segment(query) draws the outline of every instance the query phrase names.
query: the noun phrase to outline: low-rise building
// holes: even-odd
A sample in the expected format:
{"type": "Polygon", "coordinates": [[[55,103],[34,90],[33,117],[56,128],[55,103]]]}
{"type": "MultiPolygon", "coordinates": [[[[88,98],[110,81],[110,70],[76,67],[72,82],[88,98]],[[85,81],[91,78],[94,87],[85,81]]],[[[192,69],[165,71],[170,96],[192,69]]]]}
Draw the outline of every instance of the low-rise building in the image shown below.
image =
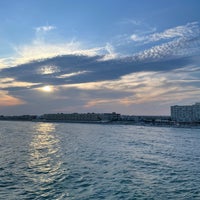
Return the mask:
{"type": "Polygon", "coordinates": [[[63,121],[86,122],[111,121],[116,121],[120,119],[120,116],[121,115],[114,112],[112,113],[101,113],[103,114],[95,113],[75,113],[65,114],[61,113],[53,114],[44,114],[42,117],[41,115],[41,119],[48,121],[63,121]]]}

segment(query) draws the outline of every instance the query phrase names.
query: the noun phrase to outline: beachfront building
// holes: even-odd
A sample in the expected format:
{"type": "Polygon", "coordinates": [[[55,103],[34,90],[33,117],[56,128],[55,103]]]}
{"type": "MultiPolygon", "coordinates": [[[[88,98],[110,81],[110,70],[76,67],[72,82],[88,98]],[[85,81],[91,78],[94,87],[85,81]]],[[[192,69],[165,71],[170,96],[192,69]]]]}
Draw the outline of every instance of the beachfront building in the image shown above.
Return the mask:
{"type": "Polygon", "coordinates": [[[81,114],[77,113],[66,114],[60,113],[56,113],[58,114],[45,114],[41,117],[44,117],[42,118],[48,121],[99,121],[100,119],[98,115],[94,113],[85,113],[81,114]]]}
{"type": "Polygon", "coordinates": [[[95,113],[75,113],[65,114],[61,113],[53,114],[44,114],[42,117],[41,115],[41,119],[48,121],[62,121],[79,122],[89,122],[112,121],[116,121],[120,119],[120,115],[114,112],[112,113],[101,113],[103,114],[95,113]]]}
{"type": "Polygon", "coordinates": [[[200,122],[200,103],[196,103],[193,105],[188,105],[178,106],[180,105],[171,106],[171,117],[173,121],[178,122],[193,123],[200,122]]]}

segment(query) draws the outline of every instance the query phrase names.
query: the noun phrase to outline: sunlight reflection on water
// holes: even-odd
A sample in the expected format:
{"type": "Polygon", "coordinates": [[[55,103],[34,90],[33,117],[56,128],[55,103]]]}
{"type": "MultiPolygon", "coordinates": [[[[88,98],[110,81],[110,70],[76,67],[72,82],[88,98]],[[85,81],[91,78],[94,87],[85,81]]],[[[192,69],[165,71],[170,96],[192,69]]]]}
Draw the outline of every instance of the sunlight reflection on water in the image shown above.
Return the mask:
{"type": "Polygon", "coordinates": [[[53,185],[57,180],[62,178],[63,173],[62,172],[61,165],[62,163],[60,159],[59,148],[59,139],[55,137],[55,126],[54,124],[46,123],[37,123],[35,128],[35,134],[34,134],[31,142],[30,145],[29,153],[30,157],[28,165],[29,167],[29,179],[35,183],[34,185],[38,186],[38,192],[41,191],[42,195],[42,196],[46,197],[50,196],[51,190],[50,192],[51,185],[53,185]]]}

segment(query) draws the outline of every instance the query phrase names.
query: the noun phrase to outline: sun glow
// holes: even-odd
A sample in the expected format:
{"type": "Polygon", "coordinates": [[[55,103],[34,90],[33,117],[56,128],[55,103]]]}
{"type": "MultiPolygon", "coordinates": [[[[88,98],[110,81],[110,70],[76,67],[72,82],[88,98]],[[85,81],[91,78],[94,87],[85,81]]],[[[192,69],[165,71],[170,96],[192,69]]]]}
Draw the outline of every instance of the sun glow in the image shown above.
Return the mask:
{"type": "Polygon", "coordinates": [[[45,92],[52,92],[53,90],[52,86],[47,85],[47,86],[42,87],[42,90],[45,92]]]}

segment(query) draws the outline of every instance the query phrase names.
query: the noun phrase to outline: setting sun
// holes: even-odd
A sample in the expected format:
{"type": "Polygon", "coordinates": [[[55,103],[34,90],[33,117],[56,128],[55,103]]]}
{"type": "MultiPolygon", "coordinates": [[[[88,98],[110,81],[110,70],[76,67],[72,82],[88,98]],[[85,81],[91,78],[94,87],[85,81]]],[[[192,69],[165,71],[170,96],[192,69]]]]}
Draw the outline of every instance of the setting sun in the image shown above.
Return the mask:
{"type": "Polygon", "coordinates": [[[42,90],[46,92],[52,92],[53,90],[52,86],[47,86],[49,85],[42,87],[42,90]]]}

